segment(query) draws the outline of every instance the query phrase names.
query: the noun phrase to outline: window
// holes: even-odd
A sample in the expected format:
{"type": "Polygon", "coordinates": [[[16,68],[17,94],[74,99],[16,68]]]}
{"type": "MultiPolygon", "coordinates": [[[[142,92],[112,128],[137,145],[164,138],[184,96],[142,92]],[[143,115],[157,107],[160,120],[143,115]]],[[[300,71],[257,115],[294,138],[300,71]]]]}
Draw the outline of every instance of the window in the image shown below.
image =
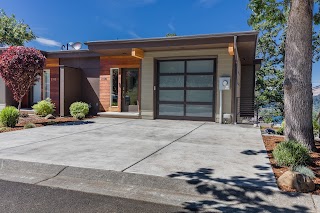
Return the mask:
{"type": "Polygon", "coordinates": [[[110,71],[110,83],[111,89],[110,87],[111,95],[110,99],[111,98],[110,102],[112,107],[117,107],[118,105],[118,79],[119,69],[117,68],[112,68],[110,71]]]}
{"type": "Polygon", "coordinates": [[[33,87],[33,102],[34,104],[40,101],[41,101],[41,76],[39,76],[38,75],[37,80],[34,86],[33,87]]]}
{"type": "Polygon", "coordinates": [[[50,97],[50,71],[51,70],[48,69],[44,70],[43,75],[43,99],[51,98],[50,97]]]}

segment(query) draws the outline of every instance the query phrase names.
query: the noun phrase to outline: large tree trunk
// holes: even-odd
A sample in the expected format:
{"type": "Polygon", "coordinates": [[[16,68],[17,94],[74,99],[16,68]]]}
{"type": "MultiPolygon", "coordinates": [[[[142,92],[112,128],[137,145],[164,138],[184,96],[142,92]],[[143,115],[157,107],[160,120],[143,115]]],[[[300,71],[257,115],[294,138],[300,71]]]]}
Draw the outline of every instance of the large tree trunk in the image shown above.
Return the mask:
{"type": "Polygon", "coordinates": [[[291,5],[286,38],[284,81],[284,95],[285,117],[286,124],[285,133],[287,139],[295,140],[307,146],[309,150],[316,151],[313,131],[312,118],[312,59],[313,55],[312,50],[312,35],[313,13],[314,0],[291,0],[291,5]]]}

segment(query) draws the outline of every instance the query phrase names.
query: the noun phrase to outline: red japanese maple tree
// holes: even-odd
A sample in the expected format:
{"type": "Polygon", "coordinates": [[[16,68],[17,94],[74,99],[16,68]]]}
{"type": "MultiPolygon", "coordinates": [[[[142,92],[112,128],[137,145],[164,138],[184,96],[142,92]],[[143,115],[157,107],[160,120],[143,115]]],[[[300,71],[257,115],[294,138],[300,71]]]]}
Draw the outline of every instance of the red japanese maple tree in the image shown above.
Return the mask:
{"type": "Polygon", "coordinates": [[[8,88],[12,91],[15,101],[19,102],[18,109],[20,110],[23,97],[25,96],[38,79],[37,79],[43,70],[45,63],[46,58],[39,50],[22,46],[14,46],[9,48],[0,55],[0,75],[3,79],[8,88]]]}

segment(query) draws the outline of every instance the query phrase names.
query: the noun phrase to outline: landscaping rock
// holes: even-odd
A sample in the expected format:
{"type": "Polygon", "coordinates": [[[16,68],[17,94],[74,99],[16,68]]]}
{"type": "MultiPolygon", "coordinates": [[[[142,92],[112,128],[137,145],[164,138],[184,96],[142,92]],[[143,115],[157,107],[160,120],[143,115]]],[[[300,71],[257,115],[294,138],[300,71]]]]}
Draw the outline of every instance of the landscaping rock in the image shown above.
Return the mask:
{"type": "Polygon", "coordinates": [[[288,171],[279,177],[277,181],[278,185],[284,186],[289,188],[297,190],[299,192],[310,192],[315,190],[315,185],[311,178],[303,174],[297,173],[299,172],[288,171]]]}
{"type": "Polygon", "coordinates": [[[268,128],[266,130],[265,128],[265,133],[268,134],[276,134],[275,130],[268,128]]]}
{"type": "Polygon", "coordinates": [[[54,118],[56,117],[51,114],[48,115],[44,118],[47,119],[56,119],[54,118]]]}

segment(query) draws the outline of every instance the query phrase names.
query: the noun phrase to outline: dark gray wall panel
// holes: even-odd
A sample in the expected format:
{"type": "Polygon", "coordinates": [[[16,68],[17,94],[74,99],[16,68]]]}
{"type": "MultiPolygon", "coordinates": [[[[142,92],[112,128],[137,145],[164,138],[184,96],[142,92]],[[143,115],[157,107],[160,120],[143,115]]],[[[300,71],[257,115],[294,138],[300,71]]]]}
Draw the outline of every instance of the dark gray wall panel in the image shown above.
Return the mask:
{"type": "Polygon", "coordinates": [[[99,110],[99,94],[100,72],[100,58],[98,57],[90,57],[86,58],[70,58],[60,59],[60,65],[63,65],[69,67],[78,68],[82,70],[82,80],[81,82],[82,100],[86,102],[92,106],[90,110],[90,114],[95,114],[100,111],[99,110]]]}

